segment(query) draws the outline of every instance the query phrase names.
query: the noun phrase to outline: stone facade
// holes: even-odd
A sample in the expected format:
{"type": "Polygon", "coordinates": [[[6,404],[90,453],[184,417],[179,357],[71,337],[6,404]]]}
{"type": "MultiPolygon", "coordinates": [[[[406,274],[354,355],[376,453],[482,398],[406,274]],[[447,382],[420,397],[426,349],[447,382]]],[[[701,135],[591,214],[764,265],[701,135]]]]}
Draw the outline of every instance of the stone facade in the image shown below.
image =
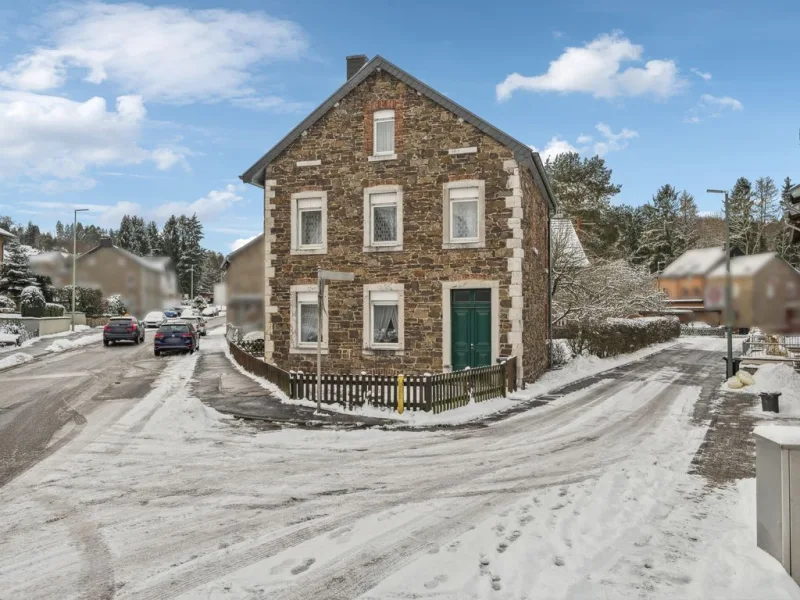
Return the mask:
{"type": "Polygon", "coordinates": [[[315,284],[317,268],[355,272],[355,282],[332,282],[327,291],[329,341],[325,362],[326,372],[355,373],[363,371],[407,374],[448,370],[449,340],[444,340],[443,288],[468,281],[492,282],[499,295],[499,314],[492,315],[498,346],[493,352],[500,355],[519,355],[528,380],[536,376],[546,368],[547,306],[547,207],[527,169],[518,166],[512,150],[384,71],[372,73],[267,165],[265,193],[265,303],[267,359],[286,369],[313,370],[314,351],[292,351],[292,286],[315,284]],[[485,236],[475,247],[452,249],[443,243],[443,199],[447,183],[478,179],[483,187],[485,236]],[[364,350],[364,286],[401,283],[404,297],[402,350],[364,350]],[[393,185],[402,188],[403,235],[401,251],[364,252],[364,188],[393,185]],[[291,252],[292,195],[309,191],[325,192],[327,211],[327,250],[325,254],[298,255],[291,252]],[[395,156],[387,160],[369,160],[372,150],[372,110],[395,109],[395,156]]]}

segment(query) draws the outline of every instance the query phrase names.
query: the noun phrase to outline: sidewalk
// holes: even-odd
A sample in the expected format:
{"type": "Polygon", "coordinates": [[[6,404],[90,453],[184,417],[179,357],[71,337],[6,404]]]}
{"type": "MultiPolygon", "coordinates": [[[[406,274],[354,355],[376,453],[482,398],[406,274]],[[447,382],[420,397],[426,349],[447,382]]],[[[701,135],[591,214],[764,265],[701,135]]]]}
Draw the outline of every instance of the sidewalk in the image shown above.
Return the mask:
{"type": "Polygon", "coordinates": [[[327,410],[323,407],[318,414],[314,408],[291,404],[285,404],[277,397],[248,377],[236,370],[225,354],[224,330],[210,331],[208,336],[202,340],[192,385],[197,397],[206,404],[219,411],[241,417],[305,427],[321,427],[325,426],[348,427],[368,427],[393,424],[393,420],[338,413],[327,410]]]}
{"type": "Polygon", "coordinates": [[[6,346],[0,347],[0,370],[26,363],[41,357],[101,342],[102,338],[102,328],[96,328],[73,332],[67,332],[29,339],[18,346],[6,346]]]}

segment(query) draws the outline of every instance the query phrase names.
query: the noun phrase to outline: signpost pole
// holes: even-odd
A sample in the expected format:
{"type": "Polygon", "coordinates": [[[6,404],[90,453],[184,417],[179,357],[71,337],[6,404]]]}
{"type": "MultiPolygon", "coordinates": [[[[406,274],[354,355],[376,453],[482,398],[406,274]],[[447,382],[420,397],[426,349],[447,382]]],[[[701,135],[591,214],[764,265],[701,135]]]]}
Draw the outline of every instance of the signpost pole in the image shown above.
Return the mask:
{"type": "Polygon", "coordinates": [[[317,411],[319,412],[321,408],[321,403],[322,385],[321,381],[322,373],[321,365],[322,355],[322,334],[323,312],[323,306],[325,279],[318,278],[318,284],[317,337],[317,374],[316,389],[317,411]]]}

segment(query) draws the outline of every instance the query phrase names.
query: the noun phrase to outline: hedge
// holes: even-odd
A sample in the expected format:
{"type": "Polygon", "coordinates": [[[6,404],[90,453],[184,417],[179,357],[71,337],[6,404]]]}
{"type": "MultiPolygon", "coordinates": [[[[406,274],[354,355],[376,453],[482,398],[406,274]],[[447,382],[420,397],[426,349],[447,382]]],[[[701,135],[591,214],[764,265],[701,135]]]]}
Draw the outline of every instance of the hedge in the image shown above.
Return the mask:
{"type": "Polygon", "coordinates": [[[45,315],[46,302],[42,291],[36,286],[27,286],[22,291],[20,299],[20,312],[22,317],[41,317],[45,315]]]}
{"type": "MultiPolygon", "coordinates": [[[[104,314],[103,303],[103,296],[102,291],[98,289],[79,286],[76,286],[76,311],[85,313],[88,316],[99,316],[104,314]]],[[[63,306],[66,312],[71,312],[72,300],[72,286],[67,286],[54,290],[53,302],[63,306]]]]}
{"type": "Polygon", "coordinates": [[[15,302],[9,297],[4,295],[0,295],[0,314],[16,313],[17,308],[15,302]]]}
{"type": "Polygon", "coordinates": [[[604,358],[635,351],[653,344],[665,342],[678,337],[680,333],[680,323],[676,317],[651,317],[636,319],[608,319],[604,321],[570,322],[554,329],[554,338],[566,338],[573,353],[578,355],[584,352],[604,358]]]}
{"type": "Polygon", "coordinates": [[[46,303],[44,311],[44,317],[62,317],[65,313],[65,309],[62,305],[54,303],[46,303]]]}

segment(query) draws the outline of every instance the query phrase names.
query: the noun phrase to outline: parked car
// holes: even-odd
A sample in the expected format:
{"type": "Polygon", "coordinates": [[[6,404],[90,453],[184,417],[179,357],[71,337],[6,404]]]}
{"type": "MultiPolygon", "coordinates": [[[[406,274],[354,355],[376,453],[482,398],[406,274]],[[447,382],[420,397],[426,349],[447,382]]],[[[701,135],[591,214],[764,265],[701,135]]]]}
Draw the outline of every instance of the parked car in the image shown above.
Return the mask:
{"type": "Polygon", "coordinates": [[[146,328],[158,328],[167,318],[166,314],[161,311],[155,311],[147,314],[144,319],[144,324],[146,328]]]}
{"type": "Polygon", "coordinates": [[[182,310],[180,317],[197,317],[201,316],[200,312],[195,309],[191,307],[184,307],[182,310]]]}
{"type": "Polygon", "coordinates": [[[131,341],[137,344],[145,341],[145,326],[134,317],[130,316],[112,317],[104,327],[103,334],[103,344],[107,346],[118,341],[131,341]]]}
{"type": "Polygon", "coordinates": [[[201,314],[205,317],[215,317],[219,314],[219,310],[215,307],[214,306],[210,306],[202,310],[201,314]]]}
{"type": "Polygon", "coordinates": [[[207,334],[206,321],[203,317],[199,316],[181,316],[179,320],[191,323],[201,336],[206,336],[207,334]]]}
{"type": "Polygon", "coordinates": [[[180,316],[179,313],[171,309],[167,310],[165,310],[163,314],[164,314],[167,319],[171,319],[176,318],[180,316]]]}
{"type": "Polygon", "coordinates": [[[199,335],[193,324],[180,320],[168,320],[160,326],[154,337],[154,355],[159,357],[162,352],[187,352],[192,353],[196,350],[199,350],[199,335]]]}

